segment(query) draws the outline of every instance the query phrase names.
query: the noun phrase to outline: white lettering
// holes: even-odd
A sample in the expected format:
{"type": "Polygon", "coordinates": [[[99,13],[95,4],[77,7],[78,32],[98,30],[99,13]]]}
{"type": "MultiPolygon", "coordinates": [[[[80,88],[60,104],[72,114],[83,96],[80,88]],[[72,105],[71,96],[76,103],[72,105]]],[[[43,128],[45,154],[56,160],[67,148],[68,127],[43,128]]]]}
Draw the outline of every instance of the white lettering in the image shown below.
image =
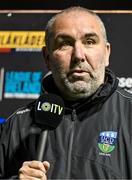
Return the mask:
{"type": "Polygon", "coordinates": [[[54,104],[55,109],[54,107],[54,113],[58,113],[57,112],[58,105],[56,104],[54,104]]]}
{"type": "Polygon", "coordinates": [[[60,115],[63,109],[63,107],[59,106],[58,107],[58,114],[60,115]]]}
{"type": "Polygon", "coordinates": [[[40,101],[38,104],[37,110],[41,111],[40,105],[41,103],[40,101]]]}

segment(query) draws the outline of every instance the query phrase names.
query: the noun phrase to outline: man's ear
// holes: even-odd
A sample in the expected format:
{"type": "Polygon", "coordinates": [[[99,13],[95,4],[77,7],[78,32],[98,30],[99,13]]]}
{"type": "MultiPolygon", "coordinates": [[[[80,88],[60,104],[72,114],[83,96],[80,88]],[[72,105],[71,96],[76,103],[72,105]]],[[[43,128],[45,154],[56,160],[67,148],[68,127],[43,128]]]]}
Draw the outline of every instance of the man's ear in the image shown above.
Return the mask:
{"type": "Polygon", "coordinates": [[[106,47],[106,56],[105,65],[106,67],[109,66],[109,58],[111,51],[111,47],[110,43],[107,42],[106,47]]]}
{"type": "Polygon", "coordinates": [[[47,65],[48,70],[50,70],[50,66],[49,57],[49,52],[47,48],[45,47],[47,46],[43,46],[42,50],[44,59],[45,61],[46,67],[47,65]]]}

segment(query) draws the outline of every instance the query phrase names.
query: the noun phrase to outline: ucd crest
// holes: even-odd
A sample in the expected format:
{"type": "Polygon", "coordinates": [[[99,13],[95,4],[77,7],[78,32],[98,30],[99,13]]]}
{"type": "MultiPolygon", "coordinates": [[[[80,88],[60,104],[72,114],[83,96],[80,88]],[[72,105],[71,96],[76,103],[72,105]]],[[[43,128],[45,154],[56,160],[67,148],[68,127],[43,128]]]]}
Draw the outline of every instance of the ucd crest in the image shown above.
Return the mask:
{"type": "Polygon", "coordinates": [[[101,132],[99,136],[98,142],[98,146],[100,150],[104,153],[109,153],[113,151],[114,150],[117,137],[117,132],[111,131],[103,131],[105,132],[101,132]]]}

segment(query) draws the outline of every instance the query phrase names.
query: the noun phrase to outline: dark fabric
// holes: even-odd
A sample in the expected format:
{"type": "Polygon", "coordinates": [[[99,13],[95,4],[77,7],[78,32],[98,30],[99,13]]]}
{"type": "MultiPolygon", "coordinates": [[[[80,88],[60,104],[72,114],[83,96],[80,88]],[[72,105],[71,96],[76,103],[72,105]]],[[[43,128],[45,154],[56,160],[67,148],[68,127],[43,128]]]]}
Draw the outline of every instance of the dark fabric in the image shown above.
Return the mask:
{"type": "MultiPolygon", "coordinates": [[[[132,132],[132,95],[131,95],[117,87],[118,81],[113,73],[107,69],[106,72],[105,83],[99,88],[97,92],[86,100],[80,100],[80,102],[71,102],[65,101],[65,114],[59,126],[54,130],[50,130],[47,138],[46,149],[43,159],[49,161],[51,166],[47,174],[48,179],[132,179],[132,157],[131,152],[132,146],[131,142],[132,132]],[[118,135],[114,138],[112,133],[116,134],[118,135]],[[100,144],[101,140],[106,143],[100,144]],[[109,153],[108,148],[111,148],[109,153]]],[[[34,113],[35,101],[27,106],[22,108],[17,111],[8,119],[2,132],[0,143],[0,178],[7,179],[8,178],[13,179],[17,178],[18,171],[24,161],[36,159],[36,153],[39,137],[41,130],[40,128],[36,126],[34,113]]],[[[51,75],[45,78],[42,83],[42,93],[52,93],[59,94],[51,75]]]]}

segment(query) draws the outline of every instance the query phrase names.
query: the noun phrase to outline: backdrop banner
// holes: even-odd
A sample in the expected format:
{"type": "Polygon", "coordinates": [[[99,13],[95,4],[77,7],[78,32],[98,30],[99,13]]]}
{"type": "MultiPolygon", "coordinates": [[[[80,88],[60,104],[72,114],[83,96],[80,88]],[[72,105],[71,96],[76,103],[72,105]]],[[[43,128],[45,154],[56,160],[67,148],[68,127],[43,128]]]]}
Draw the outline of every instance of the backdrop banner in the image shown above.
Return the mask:
{"type": "MultiPolygon", "coordinates": [[[[39,95],[41,90],[41,85],[40,85],[42,77],[47,73],[46,65],[45,65],[42,53],[42,48],[45,44],[44,40],[45,32],[45,26],[47,22],[57,11],[6,11],[1,11],[0,14],[0,123],[3,123],[7,117],[13,113],[17,109],[31,102],[36,99],[39,95]]],[[[119,79],[119,86],[132,93],[132,52],[132,11],[96,11],[104,22],[107,30],[108,40],[111,44],[110,68],[113,70],[119,79]]]]}

